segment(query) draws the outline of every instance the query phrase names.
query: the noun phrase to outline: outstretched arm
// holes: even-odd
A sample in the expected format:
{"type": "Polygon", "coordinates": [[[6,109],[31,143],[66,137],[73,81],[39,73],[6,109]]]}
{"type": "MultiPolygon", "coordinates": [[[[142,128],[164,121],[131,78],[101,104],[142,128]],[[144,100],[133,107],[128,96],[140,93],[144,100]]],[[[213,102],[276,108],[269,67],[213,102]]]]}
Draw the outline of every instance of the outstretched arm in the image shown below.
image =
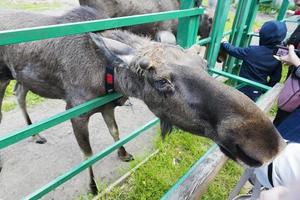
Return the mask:
{"type": "Polygon", "coordinates": [[[228,54],[239,59],[244,59],[246,56],[249,50],[249,48],[234,47],[234,46],[227,42],[222,42],[221,45],[228,54]]]}

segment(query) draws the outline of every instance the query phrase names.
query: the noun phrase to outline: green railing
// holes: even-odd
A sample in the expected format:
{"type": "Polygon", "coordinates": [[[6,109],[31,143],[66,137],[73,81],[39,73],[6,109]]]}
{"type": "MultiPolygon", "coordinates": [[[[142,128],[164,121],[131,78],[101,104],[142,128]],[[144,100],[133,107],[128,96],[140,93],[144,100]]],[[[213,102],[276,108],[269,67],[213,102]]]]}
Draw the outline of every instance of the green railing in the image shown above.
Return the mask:
{"type": "MultiPolygon", "coordinates": [[[[110,19],[97,20],[85,22],[79,22],[75,23],[54,25],[6,31],[0,31],[0,45],[6,45],[58,37],[108,29],[141,24],[167,20],[179,18],[178,39],[178,43],[184,47],[188,47],[196,42],[196,32],[198,24],[199,15],[203,14],[203,8],[192,8],[195,4],[195,0],[182,0],[181,10],[172,11],[125,17],[110,19]]],[[[123,95],[115,93],[94,99],[81,105],[75,107],[64,112],[15,132],[4,137],[0,138],[0,149],[16,143],[24,139],[79,115],[117,99],[123,95]]],[[[198,42],[200,45],[211,43],[208,55],[208,60],[210,68],[210,72],[236,80],[240,81],[246,84],[261,88],[267,91],[270,87],[262,85],[226,72],[214,69],[216,59],[221,39],[224,35],[235,34],[238,29],[234,28],[229,32],[222,34],[228,14],[231,0],[219,1],[212,33],[210,37],[198,42]]],[[[118,148],[139,135],[144,131],[157,124],[159,120],[155,119],[114,144],[103,151],[96,154],[40,189],[24,198],[27,199],[38,199],[56,188],[96,162],[100,160],[118,148]]],[[[239,35],[243,32],[239,30],[239,35]]],[[[240,0],[245,3],[247,1],[240,0]]]]}
{"type": "MultiPolygon", "coordinates": [[[[162,21],[178,18],[193,19],[203,14],[204,10],[203,8],[189,8],[191,9],[178,10],[165,12],[140,15],[108,19],[98,20],[83,22],[70,23],[66,24],[52,25],[42,27],[28,28],[16,30],[6,31],[0,31],[0,45],[5,45],[38,40],[59,37],[70,35],[79,34],[89,32],[105,30],[109,29],[141,24],[162,21]]],[[[182,41],[183,45],[185,45],[185,41],[182,41]]]]}
{"type": "MultiPolygon", "coordinates": [[[[251,32],[251,29],[255,19],[258,9],[259,3],[268,3],[272,1],[268,0],[254,0],[250,1],[246,0],[240,0],[236,13],[232,30],[225,33],[224,34],[222,29],[218,34],[221,35],[226,36],[230,34],[230,41],[236,45],[241,47],[249,45],[252,38],[252,36],[260,36],[258,34],[251,32]],[[238,34],[235,37],[234,34],[238,34]]],[[[226,77],[230,79],[235,80],[242,83],[234,87],[237,89],[246,85],[250,85],[261,89],[267,91],[271,89],[271,87],[252,81],[224,71],[215,69],[216,62],[213,58],[220,52],[213,46],[208,48],[215,48],[214,50],[208,50],[208,55],[210,53],[215,55],[211,56],[213,55],[208,56],[209,70],[209,72],[226,77]]],[[[218,1],[217,10],[216,8],[213,30],[209,38],[202,39],[196,42],[200,45],[206,45],[212,43],[210,42],[220,43],[221,39],[216,36],[217,33],[214,33],[215,27],[221,25],[223,28],[224,17],[227,17],[226,11],[229,11],[224,4],[231,4],[231,0],[226,0],[222,1],[218,1]],[[223,9],[218,9],[220,7],[223,9]],[[223,16],[220,14],[223,13],[223,16]]],[[[216,145],[213,145],[184,175],[162,196],[161,200],[165,200],[170,199],[171,194],[176,191],[179,187],[189,176],[209,155],[216,147],[216,145]]],[[[289,0],[283,0],[279,13],[276,19],[280,21],[292,22],[300,24],[296,17],[284,18],[287,9],[289,4],[289,0]]],[[[232,71],[234,61],[224,62],[223,69],[230,71],[232,71]]]]}
{"type": "MultiPolygon", "coordinates": [[[[196,40],[196,29],[198,25],[199,15],[203,14],[204,10],[203,8],[190,8],[195,6],[195,0],[188,0],[189,3],[183,3],[184,7],[187,9],[133,16],[110,19],[96,20],[92,21],[63,24],[21,29],[16,30],[0,31],[0,45],[9,45],[19,43],[65,36],[109,29],[154,22],[179,18],[179,27],[192,28],[193,33],[187,33],[184,31],[178,39],[179,39],[182,46],[187,47],[191,46],[196,40]],[[180,25],[189,21],[188,26],[180,25]]],[[[97,98],[63,112],[50,118],[31,125],[23,129],[0,138],[0,149],[1,149],[14,144],[24,139],[40,132],[63,122],[77,116],[117,99],[123,95],[116,93],[97,98]]],[[[24,199],[38,199],[45,195],[101,159],[139,135],[144,131],[152,127],[160,121],[156,118],[144,126],[135,131],[126,137],[120,140],[102,152],[98,153],[86,160],[63,175],[57,178],[42,188],[26,197],[24,199]]]]}

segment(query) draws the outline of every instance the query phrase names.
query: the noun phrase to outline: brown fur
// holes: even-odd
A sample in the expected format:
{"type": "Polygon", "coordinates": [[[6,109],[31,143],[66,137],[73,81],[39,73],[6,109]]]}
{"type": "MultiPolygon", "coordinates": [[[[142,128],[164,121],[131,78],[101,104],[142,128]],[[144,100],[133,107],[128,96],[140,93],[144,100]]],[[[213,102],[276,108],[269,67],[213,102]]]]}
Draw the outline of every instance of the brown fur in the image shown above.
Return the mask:
{"type": "MultiPolygon", "coordinates": [[[[102,12],[103,10],[110,18],[143,14],[160,12],[167,11],[176,10],[180,9],[180,1],[178,0],[123,0],[79,0],[80,5],[90,6],[98,9],[102,12]]],[[[144,24],[133,26],[123,28],[132,32],[136,34],[140,34],[149,36],[154,39],[157,32],[163,30],[169,31],[176,35],[178,20],[174,19],[175,20],[171,20],[159,22],[144,24]]],[[[202,38],[208,37],[212,26],[212,17],[207,14],[203,14],[201,18],[198,33],[202,38]]],[[[202,1],[198,1],[197,4],[200,5],[202,1]]]]}
{"type": "MultiPolygon", "coordinates": [[[[9,71],[10,76],[0,77],[1,96],[4,92],[8,81],[13,78],[23,87],[39,95],[49,98],[65,99],[68,109],[105,94],[104,72],[107,65],[115,68],[115,90],[127,96],[135,97],[144,101],[152,112],[161,119],[162,135],[167,134],[175,126],[192,133],[210,138],[216,142],[228,156],[236,160],[240,160],[249,165],[258,166],[272,159],[284,147],[284,142],[270,121],[256,106],[250,99],[236,90],[218,82],[208,75],[206,70],[205,61],[190,49],[186,50],[177,46],[154,42],[150,40],[125,31],[115,30],[104,32],[100,34],[82,34],[0,47],[0,71],[9,71]]],[[[61,17],[54,17],[17,11],[0,11],[0,21],[10,20],[6,23],[0,25],[0,30],[4,30],[61,23],[66,23],[70,21],[92,20],[104,17],[91,8],[80,7],[61,17]]],[[[82,151],[86,157],[93,155],[89,140],[88,123],[90,116],[97,112],[101,112],[112,136],[116,140],[120,139],[114,116],[115,103],[111,103],[88,112],[71,120],[75,136],[82,151]]],[[[91,186],[92,192],[97,193],[92,168],[90,168],[91,186]]],[[[122,158],[132,159],[123,147],[118,151],[122,158]]]]}

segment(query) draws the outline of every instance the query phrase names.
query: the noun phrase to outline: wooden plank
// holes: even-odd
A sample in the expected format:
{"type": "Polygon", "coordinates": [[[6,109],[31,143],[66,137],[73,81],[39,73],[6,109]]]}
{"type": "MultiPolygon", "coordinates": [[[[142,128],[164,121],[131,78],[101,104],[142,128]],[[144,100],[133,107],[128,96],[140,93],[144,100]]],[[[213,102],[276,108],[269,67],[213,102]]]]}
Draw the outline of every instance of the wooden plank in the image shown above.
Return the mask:
{"type": "MultiPolygon", "coordinates": [[[[203,195],[207,188],[209,184],[213,179],[224,164],[227,159],[227,157],[217,148],[210,153],[202,162],[198,163],[196,167],[186,176],[185,180],[180,183],[172,193],[166,193],[169,194],[162,199],[178,200],[182,200],[199,199],[203,195]]],[[[276,100],[282,88],[282,84],[277,84],[270,90],[258,100],[257,105],[264,113],[268,112],[276,100]]]]}
{"type": "Polygon", "coordinates": [[[179,186],[168,198],[168,199],[173,200],[179,200],[196,199],[200,199],[200,196],[206,191],[208,184],[218,172],[226,161],[227,159],[225,155],[218,149],[220,148],[217,148],[211,152],[210,156],[197,166],[183,183],[179,185],[179,186]]]}
{"type": "Polygon", "coordinates": [[[282,90],[283,86],[282,84],[276,84],[275,86],[264,95],[260,98],[259,99],[256,104],[263,112],[268,112],[274,104],[276,101],[278,97],[281,90],[282,90]]]}

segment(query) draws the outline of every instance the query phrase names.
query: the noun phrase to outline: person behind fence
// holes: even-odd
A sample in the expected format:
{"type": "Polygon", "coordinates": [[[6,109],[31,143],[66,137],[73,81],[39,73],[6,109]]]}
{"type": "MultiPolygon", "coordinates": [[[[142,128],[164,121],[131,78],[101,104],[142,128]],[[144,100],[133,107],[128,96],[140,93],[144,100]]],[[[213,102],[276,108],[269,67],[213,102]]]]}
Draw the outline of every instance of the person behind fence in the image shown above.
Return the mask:
{"type": "Polygon", "coordinates": [[[294,200],[299,199],[300,193],[300,143],[288,143],[286,147],[280,155],[275,158],[271,164],[254,169],[254,172],[260,184],[270,190],[266,190],[261,193],[259,200],[294,200]]]}
{"type": "MultiPolygon", "coordinates": [[[[243,60],[243,62],[240,71],[240,76],[253,81],[270,86],[273,86],[280,81],[282,68],[281,62],[280,62],[273,57],[273,48],[277,45],[282,43],[286,36],[287,32],[287,28],[285,23],[276,21],[269,21],[264,23],[259,32],[259,45],[251,46],[243,48],[239,47],[235,47],[227,42],[222,42],[221,47],[230,55],[239,59],[243,60]]],[[[262,93],[263,95],[263,91],[251,86],[247,85],[239,89],[239,90],[245,94],[255,102],[262,93]]]]}
{"type": "MultiPolygon", "coordinates": [[[[275,57],[282,62],[289,64],[291,69],[288,75],[288,77],[280,94],[279,93],[278,103],[279,109],[290,113],[283,118],[277,126],[277,128],[280,133],[288,142],[287,146],[281,154],[275,158],[271,164],[257,168],[254,171],[256,177],[261,185],[268,189],[270,189],[261,193],[259,200],[282,200],[280,199],[291,200],[299,199],[300,193],[300,119],[300,59],[294,51],[294,45],[289,45],[289,52],[287,56],[275,57]]],[[[288,42],[299,45],[300,43],[300,37],[296,37],[292,35],[288,42]]],[[[300,36],[300,34],[296,35],[300,36]]]]}
{"type": "Polygon", "coordinates": [[[295,10],[287,10],[287,14],[290,15],[300,15],[300,0],[294,0],[295,10]]]}
{"type": "Polygon", "coordinates": [[[281,92],[279,95],[278,102],[279,111],[276,116],[274,122],[273,122],[281,135],[282,135],[284,139],[300,143],[300,58],[296,54],[294,50],[294,46],[290,44],[289,49],[289,54],[285,56],[278,57],[279,60],[288,64],[294,66],[294,67],[287,79],[281,92]],[[283,112],[288,113],[288,115],[284,115],[283,119],[280,119],[280,123],[276,122],[276,120],[279,121],[278,116],[283,112]]]}
{"type": "MultiPolygon", "coordinates": [[[[300,26],[299,24],[287,41],[287,45],[292,45],[299,50],[300,48],[300,26]]],[[[277,128],[292,112],[286,111],[283,107],[283,109],[279,106],[274,120],[273,123],[277,128]]],[[[296,71],[296,68],[298,68],[298,64],[296,63],[294,63],[294,65],[290,65],[289,68],[288,73],[286,77],[289,78],[291,73],[296,71]],[[294,66],[295,64],[297,66],[294,66]]],[[[296,61],[297,63],[297,60],[295,56],[294,59],[296,61]]],[[[290,54],[292,53],[294,52],[290,52],[290,54]]],[[[294,47],[289,47],[292,48],[294,47]]],[[[292,56],[293,58],[293,55],[291,55],[292,56]]],[[[294,77],[295,79],[295,76],[294,77]]]]}

